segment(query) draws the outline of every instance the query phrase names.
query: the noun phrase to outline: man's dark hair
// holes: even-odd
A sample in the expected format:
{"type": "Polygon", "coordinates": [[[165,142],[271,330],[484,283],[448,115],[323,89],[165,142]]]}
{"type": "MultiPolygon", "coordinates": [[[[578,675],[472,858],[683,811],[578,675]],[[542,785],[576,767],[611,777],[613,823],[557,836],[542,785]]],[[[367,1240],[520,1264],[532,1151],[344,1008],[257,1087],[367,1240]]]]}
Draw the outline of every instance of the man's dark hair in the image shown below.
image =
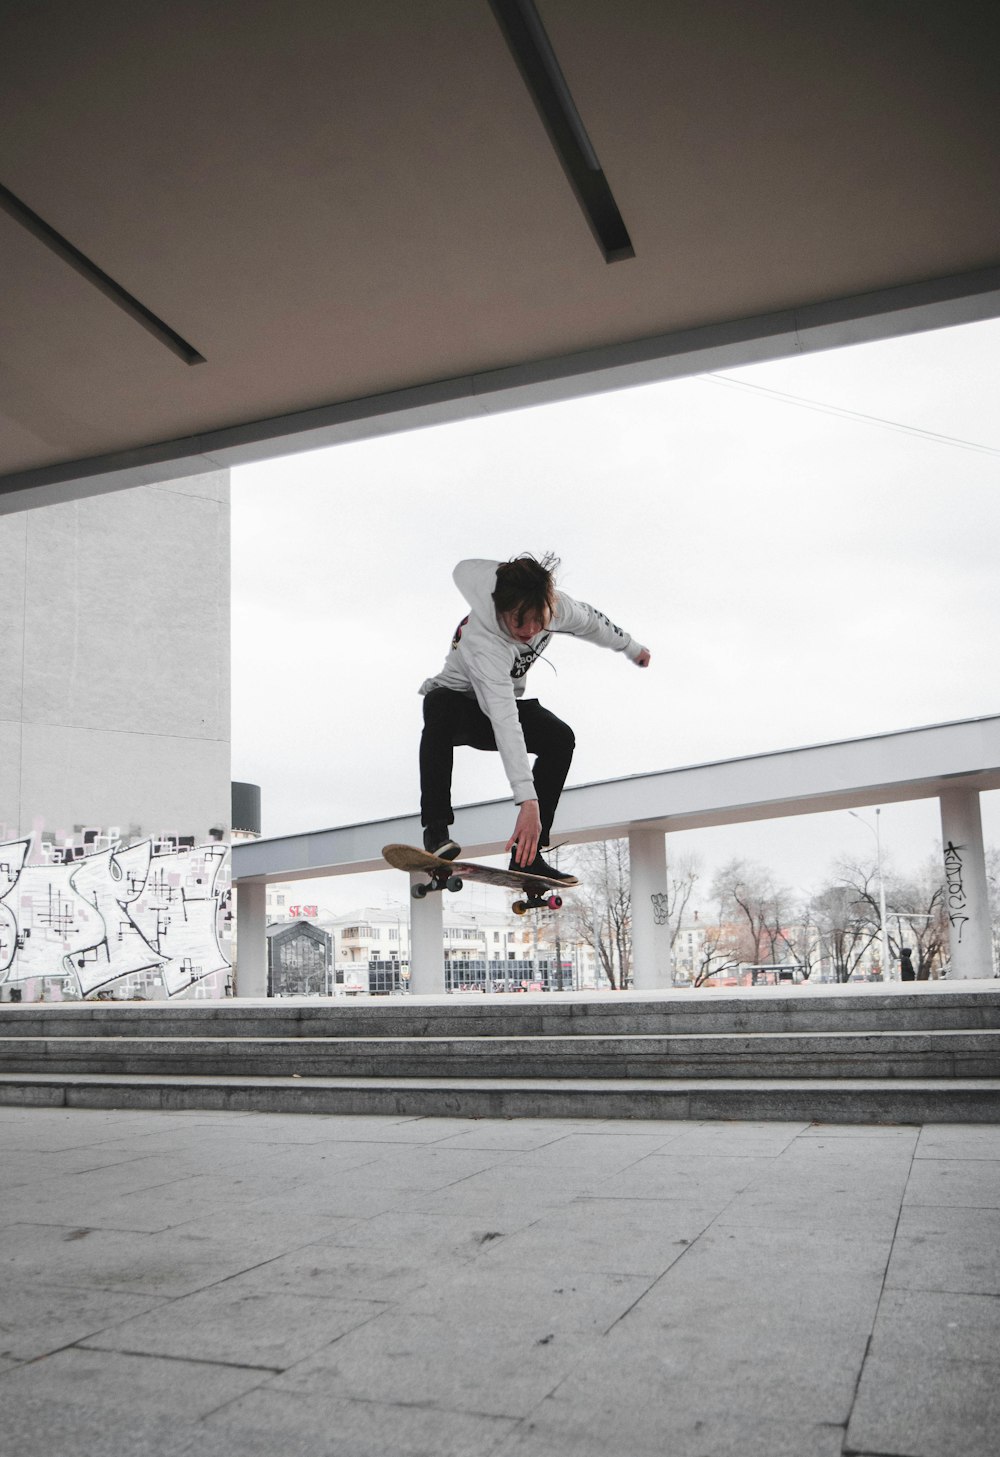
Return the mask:
{"type": "Polygon", "coordinates": [[[542,618],[549,616],[554,612],[556,589],[553,575],[560,561],[553,553],[546,553],[540,561],[528,552],[499,565],[496,575],[496,585],[492,597],[498,615],[513,612],[518,627],[529,614],[542,618]]]}

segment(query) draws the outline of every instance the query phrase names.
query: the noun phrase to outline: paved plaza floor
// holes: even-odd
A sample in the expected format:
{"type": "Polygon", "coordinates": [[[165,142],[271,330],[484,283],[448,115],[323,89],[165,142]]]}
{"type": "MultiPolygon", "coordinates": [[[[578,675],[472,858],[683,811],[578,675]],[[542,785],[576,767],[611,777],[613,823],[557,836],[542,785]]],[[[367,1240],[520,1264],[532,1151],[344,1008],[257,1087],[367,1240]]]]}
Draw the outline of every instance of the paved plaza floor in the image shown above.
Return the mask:
{"type": "Polygon", "coordinates": [[[864,1127],[802,1124],[443,1119],[1,1108],[0,1113],[0,1448],[15,1457],[488,1457],[838,1457],[844,1453],[899,1457],[995,1457],[1000,1429],[1000,1125],[864,1127]]]}

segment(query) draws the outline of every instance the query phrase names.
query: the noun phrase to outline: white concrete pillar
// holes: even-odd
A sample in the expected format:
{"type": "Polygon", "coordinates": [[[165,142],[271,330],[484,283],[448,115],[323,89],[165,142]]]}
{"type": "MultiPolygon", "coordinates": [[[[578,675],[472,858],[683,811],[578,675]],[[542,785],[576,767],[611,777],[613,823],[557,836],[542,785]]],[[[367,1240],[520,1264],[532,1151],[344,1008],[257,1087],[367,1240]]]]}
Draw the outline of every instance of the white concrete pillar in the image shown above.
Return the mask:
{"type": "Polygon", "coordinates": [[[940,794],[945,880],[945,903],[950,925],[950,977],[958,979],[991,977],[993,973],[991,930],[979,793],[973,790],[953,789],[940,794]]]}
{"type": "Polygon", "coordinates": [[[240,998],[265,998],[268,994],[267,974],[266,901],[267,885],[263,882],[243,882],[236,887],[237,933],[235,995],[240,998]]]}
{"type": "MultiPolygon", "coordinates": [[[[444,892],[432,892],[419,901],[411,898],[410,939],[410,989],[413,994],[443,994],[445,990],[442,901],[444,892]]],[[[411,889],[417,883],[426,883],[426,874],[410,874],[411,889]]]]}
{"type": "Polygon", "coordinates": [[[670,987],[672,983],[670,929],[667,917],[667,870],[665,836],[662,831],[635,827],[629,833],[631,883],[633,986],[636,990],[652,990],[670,987]]]}

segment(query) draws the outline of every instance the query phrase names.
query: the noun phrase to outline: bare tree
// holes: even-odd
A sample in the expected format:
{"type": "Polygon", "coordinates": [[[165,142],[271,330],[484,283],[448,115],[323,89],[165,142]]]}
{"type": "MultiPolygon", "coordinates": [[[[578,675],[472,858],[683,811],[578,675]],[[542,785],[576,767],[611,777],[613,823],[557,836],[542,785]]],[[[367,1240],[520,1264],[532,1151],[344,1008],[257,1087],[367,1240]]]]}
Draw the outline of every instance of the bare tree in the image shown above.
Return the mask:
{"type": "Polygon", "coordinates": [[[837,982],[848,982],[867,951],[879,934],[878,906],[869,889],[874,873],[853,865],[842,865],[837,879],[827,885],[813,899],[811,907],[813,915],[826,943],[837,982]]]}
{"type": "Polygon", "coordinates": [[[579,847],[574,853],[574,869],[581,883],[567,898],[574,932],[592,948],[611,987],[621,989],[627,986],[631,977],[631,888],[627,840],[612,840],[579,847]]]}
{"type": "Polygon", "coordinates": [[[701,963],[694,977],[694,987],[704,986],[711,978],[724,972],[738,968],[741,959],[740,948],[743,937],[743,928],[731,922],[724,922],[720,916],[718,923],[706,931],[701,946],[701,963]]]}
{"type": "MultiPolygon", "coordinates": [[[[927,861],[923,868],[909,878],[886,873],[884,886],[887,911],[886,935],[893,963],[897,963],[903,946],[908,946],[916,952],[915,965],[917,979],[926,980],[945,958],[948,944],[948,929],[942,867],[938,857],[927,861]]],[[[881,933],[877,870],[873,863],[841,861],[839,865],[837,883],[852,900],[859,923],[858,937],[862,940],[865,929],[870,933],[870,941],[881,933]]],[[[891,968],[883,968],[883,975],[887,975],[891,968]]]]}
{"type": "Polygon", "coordinates": [[[818,923],[811,901],[807,902],[805,906],[796,911],[794,923],[790,929],[789,934],[795,961],[803,970],[804,979],[808,980],[817,966],[821,965],[824,946],[822,928],[818,923]]]}
{"type": "Polygon", "coordinates": [[[668,861],[667,890],[667,914],[670,927],[670,947],[674,948],[684,915],[693,893],[694,887],[700,876],[701,867],[698,858],[692,854],[668,861]]]}
{"type": "Polygon", "coordinates": [[[740,960],[752,964],[780,961],[786,950],[794,949],[786,923],[791,920],[788,891],[776,885],[770,870],[742,859],[734,859],[718,871],[713,882],[712,894],[718,905],[721,925],[728,917],[742,929],[739,941],[740,960]]]}

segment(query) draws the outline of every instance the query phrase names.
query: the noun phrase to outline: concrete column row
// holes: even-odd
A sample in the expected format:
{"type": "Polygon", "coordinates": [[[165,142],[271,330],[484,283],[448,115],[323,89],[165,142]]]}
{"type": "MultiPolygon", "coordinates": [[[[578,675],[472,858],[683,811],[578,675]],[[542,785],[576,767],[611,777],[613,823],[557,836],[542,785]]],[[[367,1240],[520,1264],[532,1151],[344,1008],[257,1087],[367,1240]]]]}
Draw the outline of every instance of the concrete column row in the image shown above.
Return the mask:
{"type": "MultiPolygon", "coordinates": [[[[992,977],[992,934],[979,796],[979,792],[955,788],[940,795],[947,914],[950,927],[950,976],[955,979],[992,977]]],[[[672,986],[672,974],[668,898],[666,836],[663,831],[636,826],[629,831],[632,895],[633,986],[646,992],[672,986]]],[[[242,883],[238,891],[239,945],[237,995],[241,997],[267,996],[266,885],[242,883]]],[[[420,900],[411,900],[411,989],[413,993],[436,994],[445,992],[442,894],[431,894],[420,900]]],[[[423,877],[410,876],[411,886],[423,877]]]]}

